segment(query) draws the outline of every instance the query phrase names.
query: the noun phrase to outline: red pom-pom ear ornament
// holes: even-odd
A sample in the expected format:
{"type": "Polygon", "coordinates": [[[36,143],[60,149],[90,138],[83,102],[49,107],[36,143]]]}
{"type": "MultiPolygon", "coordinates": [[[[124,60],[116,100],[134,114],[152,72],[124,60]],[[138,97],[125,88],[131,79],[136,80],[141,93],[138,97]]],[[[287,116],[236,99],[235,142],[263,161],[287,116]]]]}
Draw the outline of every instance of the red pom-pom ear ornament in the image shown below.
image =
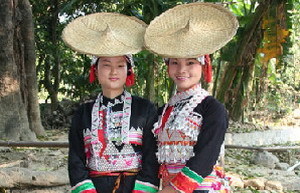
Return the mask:
{"type": "Polygon", "coordinates": [[[96,67],[94,63],[93,65],[91,65],[89,72],[89,82],[92,83],[95,81],[96,77],[95,73],[96,69],[95,70],[96,67]]]}
{"type": "Polygon", "coordinates": [[[208,83],[210,83],[212,80],[212,68],[211,61],[209,55],[205,55],[205,65],[203,65],[203,72],[204,80],[208,83]]]}
{"type": "Polygon", "coordinates": [[[133,71],[131,67],[128,71],[129,71],[129,75],[127,76],[125,85],[128,87],[130,87],[134,85],[135,81],[135,76],[133,71]]]}

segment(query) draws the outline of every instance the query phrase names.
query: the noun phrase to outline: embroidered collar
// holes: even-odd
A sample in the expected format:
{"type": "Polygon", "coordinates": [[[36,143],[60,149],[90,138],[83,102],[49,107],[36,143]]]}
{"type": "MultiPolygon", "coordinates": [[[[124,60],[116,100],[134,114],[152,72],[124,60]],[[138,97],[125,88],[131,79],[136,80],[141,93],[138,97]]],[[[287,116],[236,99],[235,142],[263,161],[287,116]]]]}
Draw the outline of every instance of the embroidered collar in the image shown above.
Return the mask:
{"type": "Polygon", "coordinates": [[[199,93],[200,90],[202,90],[201,85],[202,84],[196,84],[196,85],[189,89],[188,90],[176,93],[175,95],[170,98],[172,99],[170,99],[168,104],[172,106],[176,104],[176,103],[185,99],[187,99],[199,93]]]}
{"type": "Polygon", "coordinates": [[[125,91],[120,95],[118,96],[113,99],[111,99],[107,97],[105,97],[101,92],[98,97],[99,99],[100,97],[100,101],[101,105],[108,108],[116,105],[119,104],[123,103],[125,98],[125,91]]]}
{"type": "Polygon", "coordinates": [[[193,112],[197,105],[201,103],[203,99],[205,99],[209,94],[206,90],[202,89],[200,84],[198,84],[186,91],[175,94],[170,100],[170,102],[164,106],[164,109],[160,118],[157,123],[154,124],[154,128],[153,130],[154,134],[158,134],[164,129],[174,130],[181,131],[187,136],[191,137],[191,139],[196,140],[200,130],[196,130],[188,126],[189,120],[188,118],[192,116],[193,112]],[[162,121],[166,111],[169,106],[174,106],[174,107],[169,117],[164,126],[164,128],[162,128],[162,121]]]}
{"type": "Polygon", "coordinates": [[[92,123],[91,128],[92,136],[93,140],[99,140],[98,137],[98,129],[102,130],[104,128],[103,121],[103,114],[100,114],[99,111],[104,109],[108,109],[114,106],[115,105],[123,103],[123,115],[121,123],[121,139],[123,143],[128,144],[129,142],[129,130],[130,126],[131,108],[132,99],[131,94],[126,91],[124,91],[124,93],[118,97],[115,98],[113,102],[111,101],[113,100],[107,101],[107,106],[103,105],[103,103],[101,103],[101,99],[105,104],[105,99],[102,94],[102,93],[99,94],[93,106],[92,111],[92,123]]]}

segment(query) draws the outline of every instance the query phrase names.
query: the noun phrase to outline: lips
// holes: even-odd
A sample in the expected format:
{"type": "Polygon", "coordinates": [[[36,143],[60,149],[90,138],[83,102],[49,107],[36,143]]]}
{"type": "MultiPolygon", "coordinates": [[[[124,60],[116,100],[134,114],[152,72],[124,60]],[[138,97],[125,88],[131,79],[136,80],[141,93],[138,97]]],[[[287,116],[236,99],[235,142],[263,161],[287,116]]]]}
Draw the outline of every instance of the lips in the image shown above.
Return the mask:
{"type": "Polygon", "coordinates": [[[120,78],[115,77],[111,77],[111,78],[108,79],[112,81],[116,81],[120,78]]]}
{"type": "Polygon", "coordinates": [[[182,80],[186,80],[190,77],[180,76],[176,76],[176,79],[179,80],[184,81],[182,80]]]}

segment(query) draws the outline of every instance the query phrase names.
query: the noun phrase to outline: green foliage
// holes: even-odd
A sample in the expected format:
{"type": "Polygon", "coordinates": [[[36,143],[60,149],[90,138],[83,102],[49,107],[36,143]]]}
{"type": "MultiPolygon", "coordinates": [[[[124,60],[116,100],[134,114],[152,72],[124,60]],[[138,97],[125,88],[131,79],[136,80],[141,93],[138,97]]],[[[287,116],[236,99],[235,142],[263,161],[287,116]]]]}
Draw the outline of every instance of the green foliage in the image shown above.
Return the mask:
{"type": "MultiPolygon", "coordinates": [[[[65,0],[57,1],[41,0],[30,0],[32,6],[35,23],[36,42],[37,54],[37,71],[40,91],[45,90],[45,72],[49,67],[51,83],[54,85],[56,80],[55,73],[55,65],[59,63],[59,77],[56,78],[59,83],[58,91],[61,96],[75,100],[83,100],[91,95],[97,94],[100,90],[98,84],[88,84],[88,75],[90,64],[90,57],[77,54],[64,45],[61,39],[61,33],[66,24],[78,16],[98,12],[117,12],[137,17],[148,23],[156,17],[166,10],[179,4],[195,2],[191,0],[120,0],[65,0]]],[[[252,110],[263,107],[275,112],[287,112],[299,102],[299,95],[297,99],[300,87],[299,83],[300,72],[296,65],[299,65],[300,51],[300,46],[297,42],[297,36],[300,32],[300,18],[299,14],[300,6],[298,1],[294,0],[288,0],[286,7],[288,11],[287,24],[292,35],[290,37],[284,48],[284,54],[281,61],[283,64],[283,69],[276,69],[272,63],[269,63],[267,67],[263,67],[259,62],[258,57],[254,58],[256,62],[252,87],[248,87],[244,84],[243,90],[250,89],[252,90],[250,97],[248,108],[252,110]],[[266,79],[265,84],[268,92],[262,92],[262,100],[258,100],[256,87],[260,88],[262,79],[266,79]]],[[[152,54],[147,51],[143,51],[134,56],[136,65],[134,69],[136,76],[136,84],[132,87],[127,89],[135,95],[144,96],[148,88],[147,87],[146,81],[150,74],[149,67],[153,65],[154,76],[155,100],[154,102],[159,106],[167,102],[173,91],[174,87],[173,83],[168,77],[166,71],[166,67],[161,57],[152,54]]],[[[219,51],[212,55],[214,72],[219,71],[218,77],[214,74],[216,79],[215,84],[219,84],[221,78],[224,73],[224,68],[227,63],[231,62],[234,57],[246,26],[253,16],[259,1],[253,0],[249,1],[237,0],[222,1],[214,0],[207,0],[204,2],[223,2],[238,18],[240,27],[234,39],[219,51]]]]}
{"type": "MultiPolygon", "coordinates": [[[[296,1],[289,1],[286,5],[286,20],[287,26],[290,32],[290,35],[285,44],[283,44],[283,54],[278,62],[279,62],[279,65],[276,64],[276,61],[272,60],[265,65],[262,65],[258,59],[256,63],[255,77],[254,89],[260,87],[263,82],[263,87],[261,91],[259,91],[261,95],[259,98],[256,110],[267,110],[269,115],[271,119],[277,120],[281,117],[286,115],[294,109],[299,105],[300,72],[299,67],[300,47],[298,42],[297,44],[297,35],[300,31],[299,18],[300,20],[300,11],[296,8],[300,8],[300,2],[296,1]]],[[[251,98],[252,102],[256,98],[257,92],[254,92],[251,98]]],[[[261,56],[258,54],[258,58],[261,56]]]]}
{"type": "Polygon", "coordinates": [[[170,96],[169,95],[168,91],[171,89],[172,85],[171,80],[167,77],[166,66],[163,61],[162,58],[156,55],[154,57],[152,53],[151,53],[145,50],[135,55],[134,59],[135,61],[135,65],[134,70],[136,77],[136,84],[130,88],[129,89],[132,94],[141,96],[145,96],[146,82],[147,77],[149,73],[148,69],[150,64],[151,65],[154,60],[155,67],[154,71],[155,71],[155,78],[154,82],[156,90],[155,97],[156,95],[156,101],[152,101],[154,102],[159,106],[164,105],[162,104],[166,103],[170,96]],[[155,58],[151,61],[149,61],[149,55],[151,55],[155,58]]]}
{"type": "Polygon", "coordinates": [[[90,58],[85,55],[75,55],[72,51],[68,50],[71,52],[66,51],[66,54],[70,54],[63,63],[67,66],[66,67],[65,71],[61,72],[61,80],[62,78],[61,85],[65,86],[62,86],[59,91],[65,95],[69,98],[82,100],[82,99],[86,98],[92,94],[93,95],[92,91],[98,91],[99,93],[99,86],[95,83],[91,84],[90,85],[88,76],[89,74],[89,69],[91,61],[91,58],[90,58]]]}

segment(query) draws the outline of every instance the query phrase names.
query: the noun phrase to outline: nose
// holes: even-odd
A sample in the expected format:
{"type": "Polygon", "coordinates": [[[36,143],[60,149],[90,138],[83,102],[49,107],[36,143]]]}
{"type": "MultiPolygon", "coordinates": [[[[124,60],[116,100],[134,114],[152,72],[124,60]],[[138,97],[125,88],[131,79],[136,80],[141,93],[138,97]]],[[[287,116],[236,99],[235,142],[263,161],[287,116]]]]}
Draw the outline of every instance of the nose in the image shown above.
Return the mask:
{"type": "Polygon", "coordinates": [[[177,68],[177,72],[180,73],[184,73],[186,70],[185,64],[184,66],[182,63],[179,63],[177,68]]]}
{"type": "Polygon", "coordinates": [[[110,72],[112,74],[116,74],[117,72],[117,68],[113,66],[112,65],[110,72]]]}

